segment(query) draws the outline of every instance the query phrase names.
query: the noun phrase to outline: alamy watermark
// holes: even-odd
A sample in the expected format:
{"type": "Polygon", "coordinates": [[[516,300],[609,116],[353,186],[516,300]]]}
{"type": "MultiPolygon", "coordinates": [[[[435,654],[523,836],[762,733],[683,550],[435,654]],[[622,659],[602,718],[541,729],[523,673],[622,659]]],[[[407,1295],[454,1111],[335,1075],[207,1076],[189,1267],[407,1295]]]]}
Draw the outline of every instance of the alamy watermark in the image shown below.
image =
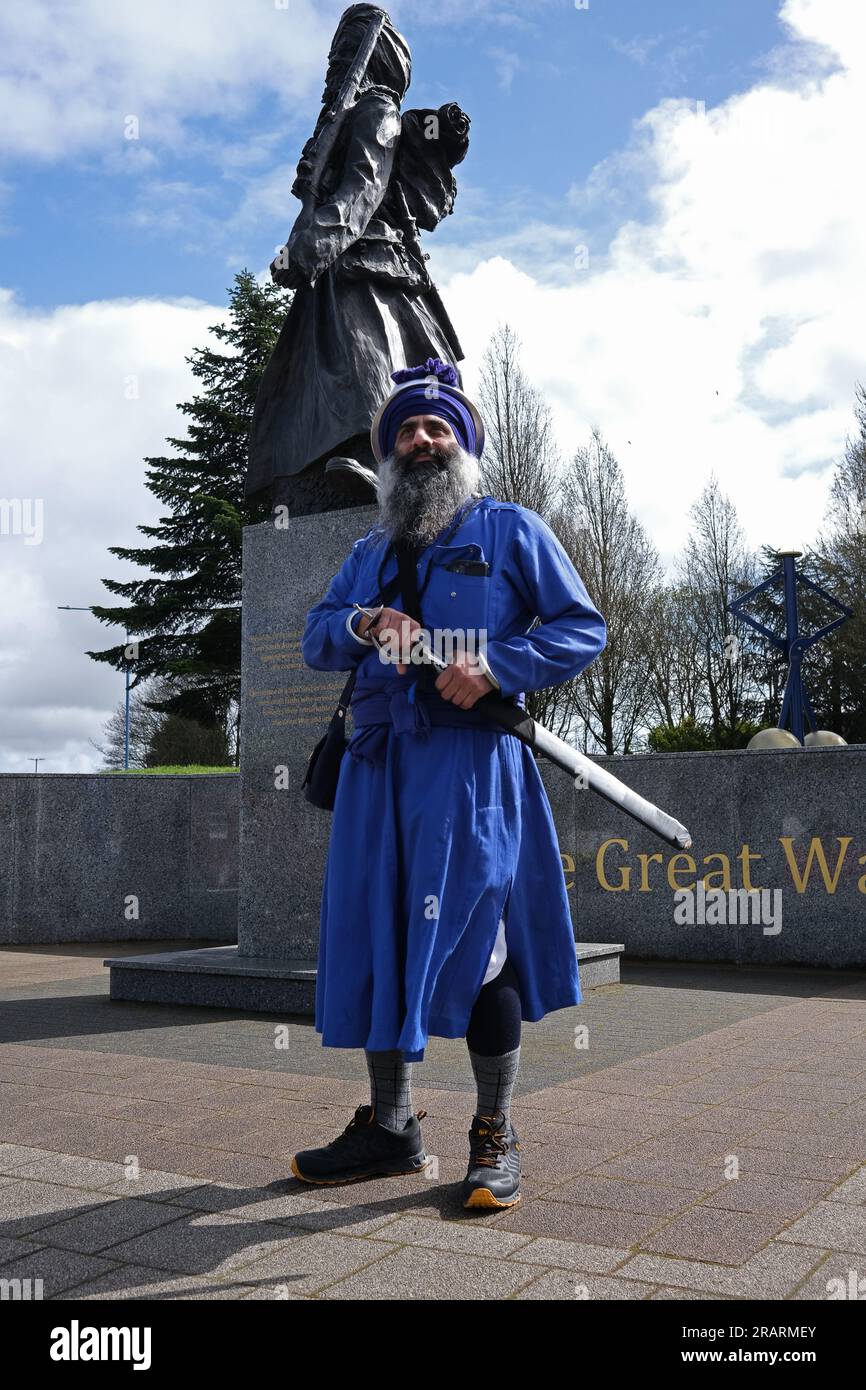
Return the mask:
{"type": "Polygon", "coordinates": [[[674,892],[674,922],[678,925],[762,925],[764,935],[778,935],[782,928],[782,889],[706,889],[701,879],[695,887],[674,892]]]}
{"type": "Polygon", "coordinates": [[[24,544],[41,544],[44,532],[43,523],[43,498],[0,498],[0,535],[24,536],[24,544]]]}
{"type": "Polygon", "coordinates": [[[487,648],[487,629],[459,628],[417,628],[408,637],[392,626],[376,634],[379,647],[379,658],[384,663],[396,663],[404,665],[423,664],[427,661],[427,653],[431,652],[440,660],[448,664],[466,657],[483,673],[483,663],[478,656],[485,657],[487,648]]]}

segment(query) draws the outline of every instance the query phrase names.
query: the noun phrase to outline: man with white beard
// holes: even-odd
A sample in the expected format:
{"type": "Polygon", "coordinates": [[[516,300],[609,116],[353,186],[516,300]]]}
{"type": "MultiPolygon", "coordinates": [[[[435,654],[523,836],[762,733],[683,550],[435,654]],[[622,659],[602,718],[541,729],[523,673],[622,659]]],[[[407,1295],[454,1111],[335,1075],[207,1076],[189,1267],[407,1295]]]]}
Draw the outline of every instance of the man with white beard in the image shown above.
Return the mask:
{"type": "Polygon", "coordinates": [[[322,601],[309,611],[302,644],[304,659],[315,670],[357,670],[352,702],[354,730],[341,765],[322,901],[315,1022],[324,1046],[364,1048],[372,1095],[331,1145],[296,1153],[291,1170],[304,1181],[325,1184],[424,1171],[429,1166],[411,1096],[411,1064],[422,1059],[430,1035],[466,1039],[477,1090],[462,1205],[497,1210],[520,1201],[520,1145],[511,1117],[523,1019],[531,1022],[581,1001],[571,919],[552,813],[532,751],[484,714],[485,695],[524,702],[524,692],[558,685],[580,673],[606,645],[606,625],[550,526],[532,510],[478,492],[485,427],[474,404],[457,388],[454,368],[435,358],[392,374],[397,385],[372,421],[371,438],[379,469],[380,522],[358,541],[322,601]],[[412,643],[418,631],[457,635],[457,652],[435,677],[412,643]],[[378,608],[373,617],[359,614],[356,605],[378,608]],[[385,592],[396,606],[376,601],[385,592]]]}

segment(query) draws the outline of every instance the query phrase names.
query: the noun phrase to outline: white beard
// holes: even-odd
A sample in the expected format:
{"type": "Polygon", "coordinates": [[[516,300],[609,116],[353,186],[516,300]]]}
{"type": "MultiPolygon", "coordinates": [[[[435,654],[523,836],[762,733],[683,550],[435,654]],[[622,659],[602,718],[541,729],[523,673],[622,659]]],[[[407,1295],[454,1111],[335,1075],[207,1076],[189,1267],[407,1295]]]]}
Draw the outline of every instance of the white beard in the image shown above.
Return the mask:
{"type": "Polygon", "coordinates": [[[456,443],[439,451],[446,456],[443,462],[405,464],[393,452],[384,459],[378,470],[379,483],[378,498],[380,513],[379,524],[388,539],[416,545],[429,544],[446,526],[460,505],[472,495],[480,495],[480,465],[478,459],[456,443]]]}

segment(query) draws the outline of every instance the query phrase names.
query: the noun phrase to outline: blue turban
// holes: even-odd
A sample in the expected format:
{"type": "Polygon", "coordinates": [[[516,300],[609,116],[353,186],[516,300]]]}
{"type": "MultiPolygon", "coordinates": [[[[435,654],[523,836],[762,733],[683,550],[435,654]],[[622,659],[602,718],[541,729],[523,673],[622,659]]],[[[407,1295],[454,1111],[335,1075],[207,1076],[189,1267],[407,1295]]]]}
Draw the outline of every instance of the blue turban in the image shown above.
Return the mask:
{"type": "Polygon", "coordinates": [[[382,458],[387,457],[393,450],[400,425],[408,418],[418,415],[433,415],[446,421],[462,446],[468,452],[480,458],[483,447],[484,431],[479,417],[468,399],[457,386],[458,378],[455,367],[436,358],[429,358],[424,365],[397,370],[390,375],[397,386],[373,420],[373,432],[382,458]]]}

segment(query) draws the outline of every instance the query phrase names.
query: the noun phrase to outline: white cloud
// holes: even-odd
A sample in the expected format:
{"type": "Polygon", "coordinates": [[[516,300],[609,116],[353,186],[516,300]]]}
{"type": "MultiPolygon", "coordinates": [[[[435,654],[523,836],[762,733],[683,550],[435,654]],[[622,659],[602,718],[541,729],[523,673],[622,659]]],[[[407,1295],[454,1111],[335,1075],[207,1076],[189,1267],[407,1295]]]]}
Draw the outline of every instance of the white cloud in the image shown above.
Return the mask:
{"type": "Polygon", "coordinates": [[[44,757],[43,771],[84,771],[101,764],[88,739],[100,740],[105,718],[123,697],[123,676],[84,653],[106,648],[121,640],[121,629],[104,627],[88,613],[60,612],[57,605],[123,604],[103,588],[101,578],[143,578],[144,571],[108,555],[108,546],[147,544],[135,526],[156,523],[164,507],[145,488],[143,457],[166,453],[165,435],[185,433],[175,404],[191,396],[194,383],[183,357],[209,340],[208,329],[225,311],[196,302],[114,301],[27,314],[4,292],[0,294],[0,416],[4,421],[3,453],[0,462],[0,498],[42,504],[42,543],[28,544],[25,534],[0,533],[0,584],[5,598],[0,613],[0,702],[3,708],[2,769],[32,772],[31,755],[44,757]]]}
{"type": "Polygon", "coordinates": [[[142,144],[181,146],[191,138],[186,119],[239,113],[266,94],[276,93],[286,111],[322,81],[322,64],[341,5],[317,5],[308,0],[289,0],[286,4],[223,0],[149,0],[145,5],[136,0],[32,0],[0,7],[0,153],[52,159],[91,149],[108,155],[125,147],[124,122],[130,114],[139,118],[142,144]]]}
{"type": "Polygon", "coordinates": [[[753,545],[812,541],[822,518],[830,473],[853,426],[854,382],[866,379],[863,326],[866,316],[866,248],[863,241],[859,162],[866,111],[866,14],[842,0],[788,0],[782,13],[794,37],[827,45],[836,55],[836,70],[828,73],[825,58],[792,89],[768,80],[699,117],[693,103],[665,101],[640,121],[633,149],[594,180],[597,186],[642,172],[650,213],[644,221],[624,221],[608,247],[593,248],[586,272],[572,271],[569,247],[562,241],[542,281],[491,252],[475,269],[449,266],[438,278],[467,356],[466,382],[473,384],[487,338],[498,321],[506,318],[522,334],[529,375],[552,401],[564,448],[585,441],[591,426],[600,425],[624,468],[632,503],[668,562],[688,531],[688,508],[713,468],[734,501],[753,545]]]}

